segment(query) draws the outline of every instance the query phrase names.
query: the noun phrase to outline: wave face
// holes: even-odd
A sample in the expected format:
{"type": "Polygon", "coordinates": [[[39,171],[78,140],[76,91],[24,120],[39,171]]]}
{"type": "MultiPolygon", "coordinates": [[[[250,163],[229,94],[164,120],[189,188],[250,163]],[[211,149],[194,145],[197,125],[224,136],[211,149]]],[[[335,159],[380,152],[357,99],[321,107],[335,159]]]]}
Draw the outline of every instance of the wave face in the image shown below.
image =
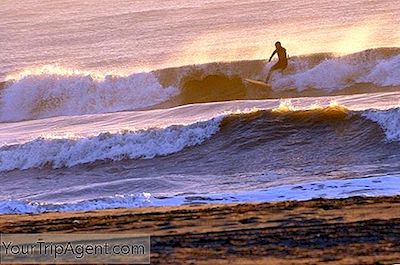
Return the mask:
{"type": "MultiPolygon", "coordinates": [[[[221,152],[232,154],[238,153],[242,154],[247,151],[264,153],[266,151],[274,153],[274,157],[284,160],[295,152],[305,154],[301,159],[304,163],[319,156],[329,159],[336,159],[344,154],[353,154],[358,157],[368,155],[372,155],[379,150],[388,155],[388,151],[398,153],[396,149],[400,140],[400,109],[351,111],[341,106],[320,107],[303,110],[293,110],[284,101],[279,108],[271,110],[254,110],[249,113],[228,113],[213,118],[209,120],[201,121],[186,125],[175,125],[164,128],[156,128],[137,131],[127,131],[116,133],[104,133],[92,137],[73,139],[52,139],[40,138],[21,144],[0,147],[0,171],[19,170],[45,167],[56,168],[71,167],[101,161],[117,161],[129,159],[150,159],[160,156],[166,156],[186,150],[191,150],[198,146],[212,146],[212,149],[218,148],[209,156],[217,156],[221,152]],[[325,142],[324,148],[320,148],[321,141],[325,142]]],[[[297,167],[293,164],[290,168],[297,167]]]]}
{"type": "Polygon", "coordinates": [[[251,86],[244,81],[245,78],[264,79],[271,64],[267,65],[262,60],[212,63],[163,69],[147,73],[134,73],[128,76],[111,76],[47,66],[8,77],[9,81],[2,85],[0,101],[0,121],[15,121],[65,115],[75,115],[101,113],[159,107],[169,107],[192,103],[242,99],[255,99],[350,94],[399,90],[400,82],[400,48],[378,48],[344,56],[325,53],[294,57],[290,58],[289,66],[284,73],[277,73],[271,78],[272,89],[266,90],[251,86]]]}
{"type": "Polygon", "coordinates": [[[224,119],[221,126],[221,134],[225,135],[227,139],[234,139],[231,143],[231,147],[240,150],[264,144],[268,146],[273,142],[282,153],[277,152],[277,156],[283,156],[285,152],[296,153],[296,149],[307,148],[310,155],[317,154],[333,155],[333,151],[343,153],[365,154],[375,149],[392,144],[398,147],[400,127],[398,122],[400,117],[400,109],[355,111],[351,111],[341,106],[333,106],[321,108],[302,110],[292,110],[283,103],[279,108],[269,111],[263,111],[239,116],[230,116],[224,119]],[[319,139],[324,139],[324,147],[321,151],[319,139]]]}

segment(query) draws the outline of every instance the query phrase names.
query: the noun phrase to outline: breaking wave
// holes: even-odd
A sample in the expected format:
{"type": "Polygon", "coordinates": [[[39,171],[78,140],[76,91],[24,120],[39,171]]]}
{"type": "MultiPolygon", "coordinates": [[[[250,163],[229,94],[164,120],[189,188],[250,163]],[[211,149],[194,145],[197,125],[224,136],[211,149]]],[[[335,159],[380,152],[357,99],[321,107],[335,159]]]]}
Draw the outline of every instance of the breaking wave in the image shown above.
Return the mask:
{"type": "Polygon", "coordinates": [[[271,78],[272,89],[262,89],[246,84],[244,78],[263,79],[272,64],[266,65],[264,60],[229,62],[222,62],[163,69],[147,73],[134,73],[128,76],[104,75],[82,71],[46,66],[33,70],[10,75],[7,82],[1,85],[0,102],[0,121],[15,121],[63,115],[75,115],[111,112],[159,107],[169,107],[191,103],[207,102],[242,99],[256,99],[347,94],[398,90],[400,85],[400,48],[378,48],[343,56],[326,53],[292,57],[287,70],[283,73],[277,73],[271,78]]]}
{"type": "Polygon", "coordinates": [[[127,131],[115,134],[103,133],[93,137],[78,139],[51,139],[39,138],[27,143],[10,146],[4,146],[0,148],[0,171],[9,171],[15,169],[22,169],[37,168],[49,165],[53,168],[71,167],[77,165],[103,160],[111,160],[116,161],[124,159],[139,159],[137,158],[149,159],[158,156],[168,155],[179,151],[185,148],[199,144],[209,138],[219,130],[219,124],[222,117],[217,117],[207,121],[203,121],[188,125],[176,125],[165,128],[158,128],[136,131],[127,131]]]}
{"type": "MultiPolygon", "coordinates": [[[[65,115],[76,115],[115,112],[125,110],[149,107],[164,101],[173,96],[178,94],[178,89],[174,87],[162,87],[153,73],[143,73],[133,74],[127,77],[111,76],[107,76],[103,79],[99,79],[89,74],[75,73],[59,74],[51,72],[55,69],[45,67],[40,75],[29,75],[24,77],[5,86],[1,93],[0,106],[0,120],[5,121],[15,121],[65,115]]],[[[57,69],[57,71],[62,72],[64,70],[57,69]]]]}
{"type": "Polygon", "coordinates": [[[359,148],[365,148],[373,150],[384,145],[393,142],[397,145],[400,140],[400,108],[381,110],[351,111],[341,106],[336,106],[313,108],[298,110],[292,109],[284,102],[279,108],[271,110],[253,110],[248,113],[226,113],[207,120],[185,125],[175,125],[164,128],[155,128],[137,131],[126,131],[114,134],[104,133],[92,137],[73,139],[51,139],[41,138],[21,144],[0,147],[0,171],[20,170],[45,167],[56,168],[70,167],[100,161],[117,161],[125,159],[149,159],[159,156],[166,156],[204,144],[208,140],[215,138],[224,143],[225,152],[234,154],[236,148],[242,152],[248,148],[253,149],[268,142],[282,140],[285,146],[290,145],[289,151],[293,151],[297,145],[301,150],[305,142],[311,145],[319,145],[316,139],[327,137],[331,142],[331,148],[342,148],[341,152],[355,152],[359,148]]]}

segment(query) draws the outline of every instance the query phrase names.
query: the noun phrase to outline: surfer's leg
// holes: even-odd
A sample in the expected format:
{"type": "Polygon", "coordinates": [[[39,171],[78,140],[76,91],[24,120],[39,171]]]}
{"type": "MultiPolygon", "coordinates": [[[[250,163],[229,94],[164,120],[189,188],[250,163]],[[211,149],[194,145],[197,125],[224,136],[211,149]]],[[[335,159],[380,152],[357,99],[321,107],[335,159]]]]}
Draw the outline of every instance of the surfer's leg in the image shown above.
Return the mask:
{"type": "Polygon", "coordinates": [[[271,69],[268,73],[267,77],[265,81],[265,83],[268,83],[271,75],[272,74],[272,70],[271,69]]]}
{"type": "Polygon", "coordinates": [[[279,69],[279,63],[276,63],[276,64],[272,66],[268,73],[267,77],[265,81],[265,83],[268,83],[271,76],[272,72],[278,69],[279,69]]]}

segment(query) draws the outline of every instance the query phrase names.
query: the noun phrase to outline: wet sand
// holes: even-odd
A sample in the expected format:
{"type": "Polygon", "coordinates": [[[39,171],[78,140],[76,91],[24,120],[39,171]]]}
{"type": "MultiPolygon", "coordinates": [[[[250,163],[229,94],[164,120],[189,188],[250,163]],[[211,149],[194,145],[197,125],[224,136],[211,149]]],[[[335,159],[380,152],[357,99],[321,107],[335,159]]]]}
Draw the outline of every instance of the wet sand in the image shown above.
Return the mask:
{"type": "Polygon", "coordinates": [[[310,201],[219,205],[188,205],[184,206],[128,209],[121,209],[66,213],[49,213],[33,215],[0,215],[0,229],[2,233],[77,232],[81,233],[90,232],[126,232],[142,234],[147,233],[151,235],[151,264],[391,264],[400,263],[400,196],[393,197],[376,197],[372,198],[356,197],[344,199],[315,199],[310,201]]]}

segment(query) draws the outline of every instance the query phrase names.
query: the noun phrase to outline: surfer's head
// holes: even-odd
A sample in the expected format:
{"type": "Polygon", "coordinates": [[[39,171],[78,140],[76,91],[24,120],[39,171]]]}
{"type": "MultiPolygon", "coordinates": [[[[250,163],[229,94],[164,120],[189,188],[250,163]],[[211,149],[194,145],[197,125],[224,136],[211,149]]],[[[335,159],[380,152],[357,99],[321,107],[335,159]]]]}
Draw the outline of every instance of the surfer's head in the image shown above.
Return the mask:
{"type": "Polygon", "coordinates": [[[281,42],[279,41],[278,40],[275,44],[276,49],[277,48],[280,48],[281,46],[281,42]]]}

